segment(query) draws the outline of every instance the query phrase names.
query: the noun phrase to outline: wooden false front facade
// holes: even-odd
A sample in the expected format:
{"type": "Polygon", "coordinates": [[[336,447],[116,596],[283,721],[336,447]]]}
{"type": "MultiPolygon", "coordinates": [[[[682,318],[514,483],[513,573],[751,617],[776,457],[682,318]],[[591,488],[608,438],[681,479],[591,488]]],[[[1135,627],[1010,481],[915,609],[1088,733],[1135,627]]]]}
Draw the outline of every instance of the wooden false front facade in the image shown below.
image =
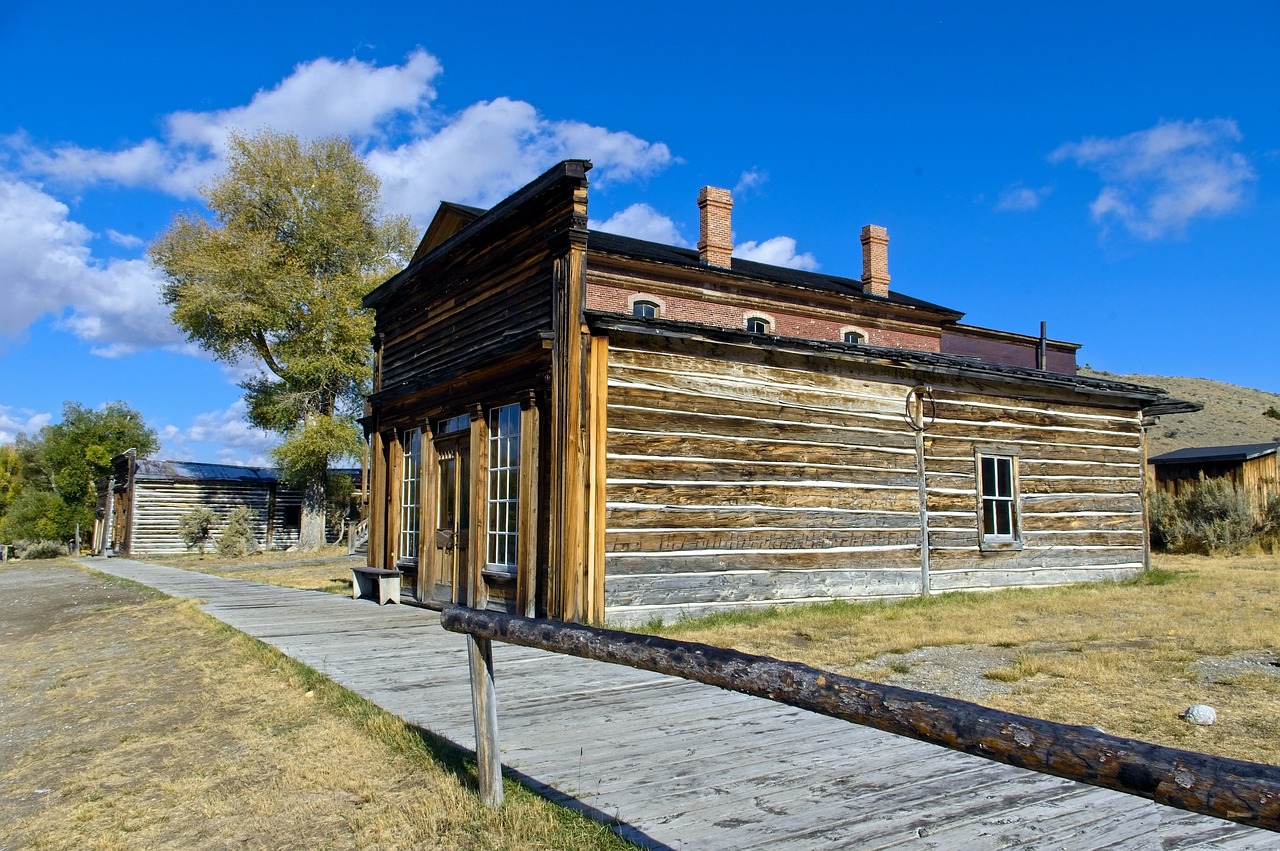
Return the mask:
{"type": "Polygon", "coordinates": [[[713,313],[739,294],[763,313],[770,294],[767,268],[755,263],[716,271],[671,261],[649,243],[629,262],[625,239],[587,233],[587,162],[569,160],[487,212],[445,204],[409,267],[365,299],[377,312],[377,380],[364,422],[373,452],[369,563],[405,572],[405,597],[430,606],[455,602],[527,615],[625,623],[725,608],[840,599],[887,598],[964,589],[1056,584],[1129,575],[1143,568],[1147,550],[1143,505],[1144,410],[1171,402],[1155,389],[1074,376],[1074,364],[1055,372],[940,353],[940,341],[961,314],[905,297],[874,298],[830,278],[813,282],[779,275],[770,315],[831,324],[843,300],[862,326],[907,342],[896,348],[754,333],[721,324],[632,317],[599,308],[620,285],[691,301],[702,274],[713,313]]]}

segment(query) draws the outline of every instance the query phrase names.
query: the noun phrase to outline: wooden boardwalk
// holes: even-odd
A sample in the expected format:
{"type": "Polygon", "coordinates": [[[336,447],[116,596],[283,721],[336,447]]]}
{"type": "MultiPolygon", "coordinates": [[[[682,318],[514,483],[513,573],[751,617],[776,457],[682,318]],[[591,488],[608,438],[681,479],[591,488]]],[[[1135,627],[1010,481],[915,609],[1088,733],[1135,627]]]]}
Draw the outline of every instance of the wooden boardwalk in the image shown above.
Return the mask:
{"type": "MultiPolygon", "coordinates": [[[[830,848],[989,849],[1015,847],[1047,849],[1280,849],[1280,835],[1184,812],[1114,792],[1033,773],[710,686],[494,642],[494,662],[502,759],[505,769],[551,799],[619,824],[619,833],[645,847],[703,849],[811,849],[830,848]]],[[[389,606],[116,559],[82,559],[90,568],[140,582],[176,597],[202,600],[205,612],[303,662],[389,711],[470,751],[474,743],[464,636],[443,631],[435,612],[408,606],[389,606]]]]}

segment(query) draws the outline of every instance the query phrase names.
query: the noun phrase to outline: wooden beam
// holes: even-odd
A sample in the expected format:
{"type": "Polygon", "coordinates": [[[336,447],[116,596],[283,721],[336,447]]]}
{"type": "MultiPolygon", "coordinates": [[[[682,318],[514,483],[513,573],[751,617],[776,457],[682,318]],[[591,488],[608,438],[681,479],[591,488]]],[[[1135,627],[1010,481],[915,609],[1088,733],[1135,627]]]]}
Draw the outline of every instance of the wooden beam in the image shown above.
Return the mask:
{"type": "Polygon", "coordinates": [[[472,407],[470,414],[470,470],[464,470],[459,465],[458,476],[467,475],[470,479],[468,490],[470,527],[465,581],[468,592],[469,605],[481,610],[488,605],[488,587],[482,574],[487,560],[488,529],[488,500],[489,436],[488,425],[483,408],[478,404],[472,407]]]}
{"type": "Polygon", "coordinates": [[[590,346],[587,404],[589,423],[588,459],[589,463],[587,539],[587,596],[586,617],[591,622],[604,623],[604,602],[606,546],[607,444],[608,364],[608,338],[604,336],[592,336],[590,346]]]}
{"type": "Polygon", "coordinates": [[[538,495],[540,490],[539,479],[540,419],[535,392],[529,391],[521,395],[519,505],[517,534],[518,542],[516,597],[516,612],[530,618],[536,614],[537,596],[537,566],[539,519],[538,495]]]}
{"type": "Polygon", "coordinates": [[[995,710],[965,701],[847,677],[804,665],[702,644],[448,606],[440,615],[445,630],[676,676],[764,698],[1000,762],[1146,798],[1165,805],[1280,832],[1280,767],[1206,755],[1109,735],[1090,727],[1062,724],[995,710]]]}

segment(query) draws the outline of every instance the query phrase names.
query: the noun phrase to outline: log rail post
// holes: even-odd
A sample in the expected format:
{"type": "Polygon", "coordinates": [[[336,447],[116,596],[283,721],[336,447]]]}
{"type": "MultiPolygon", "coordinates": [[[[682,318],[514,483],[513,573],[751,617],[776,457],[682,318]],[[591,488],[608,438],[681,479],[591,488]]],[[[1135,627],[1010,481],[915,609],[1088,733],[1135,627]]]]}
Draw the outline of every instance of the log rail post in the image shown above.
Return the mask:
{"type": "Polygon", "coordinates": [[[503,800],[502,774],[498,738],[496,695],[493,673],[491,639],[468,634],[467,639],[472,701],[473,720],[476,738],[476,757],[480,800],[486,805],[495,808],[501,807],[503,800]]]}
{"type": "Polygon", "coordinates": [[[1003,763],[1145,798],[1168,806],[1280,832],[1280,767],[1196,753],[1109,735],[1094,728],[1058,723],[995,710],[965,701],[847,677],[803,665],[712,646],[573,624],[449,606],[441,614],[443,628],[489,642],[495,640],[676,676],[764,698],[1003,763]]]}

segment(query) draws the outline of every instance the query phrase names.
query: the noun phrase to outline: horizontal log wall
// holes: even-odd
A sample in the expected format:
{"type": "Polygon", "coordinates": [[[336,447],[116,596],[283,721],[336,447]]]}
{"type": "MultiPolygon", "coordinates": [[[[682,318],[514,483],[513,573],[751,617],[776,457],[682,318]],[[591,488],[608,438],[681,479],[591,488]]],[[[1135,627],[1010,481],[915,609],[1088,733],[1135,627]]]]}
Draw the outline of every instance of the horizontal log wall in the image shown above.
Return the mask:
{"type": "MultiPolygon", "coordinates": [[[[848,371],[806,369],[642,349],[611,343],[608,382],[606,539],[606,618],[618,624],[726,608],[844,599],[906,597],[921,589],[919,497],[914,436],[903,413],[906,393],[917,382],[859,377],[848,371]]],[[[1128,575],[1141,566],[1144,547],[1140,434],[1138,414],[1088,406],[1005,399],[981,388],[937,389],[924,444],[933,591],[1063,583],[1128,575]],[[1023,537],[1021,550],[985,553],[979,549],[975,457],[976,447],[1018,454],[1023,537]]]]}
{"type": "MultiPolygon", "coordinates": [[[[296,520],[286,525],[286,509],[301,507],[302,496],[299,491],[277,487],[271,531],[271,540],[267,540],[267,514],[272,502],[269,487],[259,483],[202,481],[170,481],[145,480],[134,482],[135,494],[132,538],[130,552],[134,554],[159,554],[188,552],[179,532],[181,517],[197,508],[211,508],[216,515],[213,537],[205,549],[215,548],[229,512],[242,504],[251,511],[250,529],[258,546],[264,549],[284,549],[297,544],[300,530],[296,520]]],[[[327,528],[326,537],[330,543],[337,539],[337,529],[327,528]]]]}
{"type": "Polygon", "coordinates": [[[213,549],[224,525],[226,515],[241,504],[249,508],[251,514],[250,529],[260,546],[266,539],[269,489],[254,483],[174,481],[136,481],[131,554],[151,553],[156,554],[188,552],[179,533],[179,525],[182,517],[196,508],[211,508],[216,515],[213,538],[205,549],[213,549]]]}

